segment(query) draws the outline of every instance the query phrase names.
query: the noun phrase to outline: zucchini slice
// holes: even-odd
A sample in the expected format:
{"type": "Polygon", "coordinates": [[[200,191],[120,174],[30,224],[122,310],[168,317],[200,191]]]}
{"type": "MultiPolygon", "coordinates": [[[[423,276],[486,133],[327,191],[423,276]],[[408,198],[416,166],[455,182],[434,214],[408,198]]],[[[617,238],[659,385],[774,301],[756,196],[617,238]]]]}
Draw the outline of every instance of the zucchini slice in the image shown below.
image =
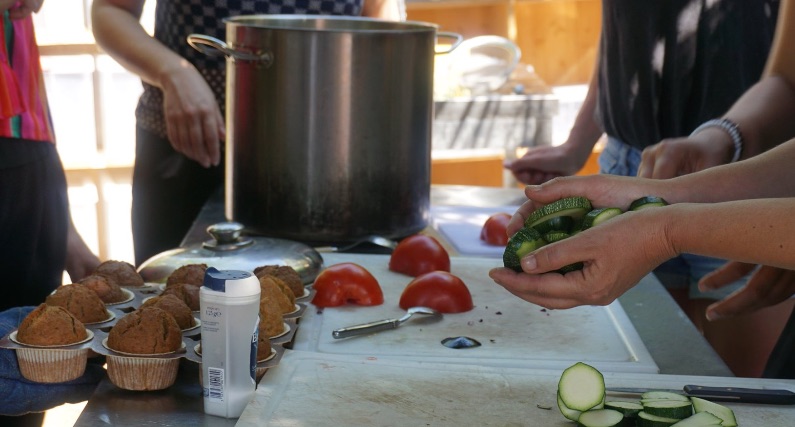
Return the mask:
{"type": "Polygon", "coordinates": [[[674,427],[698,427],[721,426],[722,420],[714,415],[708,412],[701,412],[695,414],[676,423],[671,426],[674,427]]]}
{"type": "Polygon", "coordinates": [[[630,211],[635,211],[646,208],[651,207],[659,207],[668,205],[667,201],[662,198],[654,196],[646,196],[635,200],[631,203],[628,209],[630,211]]]}
{"type": "Polygon", "coordinates": [[[668,427],[680,421],[678,419],[656,416],[648,413],[644,411],[640,411],[636,420],[636,425],[639,427],[668,427]]]}
{"type": "Polygon", "coordinates": [[[504,266],[512,269],[518,272],[522,271],[520,262],[522,257],[535,250],[543,246],[547,243],[539,233],[534,229],[523,228],[510,237],[503,254],[503,262],[504,266]]]}
{"type": "Polygon", "coordinates": [[[663,400],[642,401],[643,411],[649,414],[668,418],[683,419],[693,415],[693,404],[689,401],[684,401],[663,399],[663,400]]]}
{"type": "Polygon", "coordinates": [[[577,421],[582,413],[583,412],[569,408],[563,402],[560,396],[559,391],[557,394],[557,404],[560,411],[563,416],[568,419],[572,421],[577,421]]]}
{"type": "Polygon", "coordinates": [[[619,401],[606,401],[604,405],[605,409],[612,409],[621,412],[625,417],[630,418],[636,417],[639,411],[643,410],[643,406],[639,402],[619,401]]]}
{"type": "Polygon", "coordinates": [[[680,401],[689,402],[690,398],[682,394],[675,393],[666,391],[649,391],[641,394],[641,404],[645,400],[676,400],[680,401]]]}
{"type": "Polygon", "coordinates": [[[623,213],[623,211],[619,208],[611,207],[613,208],[601,208],[592,210],[586,214],[583,218],[581,226],[581,230],[585,230],[592,227],[600,224],[610,219],[623,213]]]}
{"type": "Polygon", "coordinates": [[[578,426],[585,427],[613,427],[622,425],[624,420],[624,416],[621,412],[609,409],[593,409],[581,413],[581,414],[577,421],[578,426]]]}
{"type": "Polygon", "coordinates": [[[578,362],[573,365],[565,369],[561,375],[558,385],[558,389],[562,402],[566,407],[583,412],[602,404],[605,396],[605,385],[603,375],[595,368],[582,362],[578,362]]]}
{"type": "Polygon", "coordinates": [[[544,240],[548,243],[553,243],[567,238],[571,236],[568,233],[559,231],[552,231],[554,232],[550,232],[543,235],[544,240]]]}
{"type": "Polygon", "coordinates": [[[696,397],[690,397],[695,413],[708,412],[722,420],[721,425],[725,427],[736,427],[738,424],[734,412],[729,408],[723,405],[700,398],[696,397]]]}
{"type": "Polygon", "coordinates": [[[548,204],[532,212],[525,221],[525,228],[533,228],[553,218],[569,216],[576,223],[589,212],[592,208],[590,201],[583,197],[567,197],[548,204]]]}

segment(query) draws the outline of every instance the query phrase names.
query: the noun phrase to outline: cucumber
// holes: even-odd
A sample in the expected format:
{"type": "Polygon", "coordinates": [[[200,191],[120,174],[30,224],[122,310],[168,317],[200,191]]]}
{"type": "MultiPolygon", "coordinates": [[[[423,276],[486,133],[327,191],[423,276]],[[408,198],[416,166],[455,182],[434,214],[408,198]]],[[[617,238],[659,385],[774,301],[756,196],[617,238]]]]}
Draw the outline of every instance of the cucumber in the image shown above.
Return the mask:
{"type": "Polygon", "coordinates": [[[524,222],[526,228],[532,228],[556,217],[570,217],[576,223],[589,212],[592,208],[590,201],[583,197],[567,197],[546,205],[532,212],[524,222]]]}
{"type": "Polygon", "coordinates": [[[580,229],[584,231],[584,230],[600,224],[610,219],[623,213],[622,209],[613,207],[614,208],[601,208],[592,210],[583,217],[580,229]]]}
{"type": "Polygon", "coordinates": [[[720,404],[696,397],[689,398],[692,402],[695,413],[708,412],[722,420],[721,425],[725,427],[737,427],[737,421],[734,412],[729,408],[720,404]]]}
{"type": "Polygon", "coordinates": [[[532,228],[536,229],[539,233],[544,234],[552,232],[558,232],[571,233],[574,227],[575,220],[570,216],[555,216],[533,226],[532,228]]]}
{"type": "Polygon", "coordinates": [[[641,403],[643,403],[643,400],[676,400],[680,401],[689,402],[690,398],[682,394],[664,391],[649,391],[641,394],[641,403]]]}
{"type": "Polygon", "coordinates": [[[651,207],[656,207],[665,206],[669,204],[662,198],[654,196],[647,196],[635,200],[631,203],[628,210],[631,211],[635,211],[646,208],[651,207]]]}
{"type": "Polygon", "coordinates": [[[700,427],[717,426],[721,426],[721,419],[712,414],[708,412],[701,412],[695,414],[676,423],[671,426],[674,427],[700,427]]]}
{"type": "Polygon", "coordinates": [[[611,409],[616,410],[622,413],[625,417],[630,418],[636,417],[638,412],[643,411],[643,406],[639,402],[617,401],[606,401],[604,405],[605,409],[611,409]]]}
{"type": "Polygon", "coordinates": [[[578,362],[573,365],[565,369],[561,375],[558,385],[558,391],[563,404],[568,408],[583,412],[602,404],[605,396],[605,385],[603,375],[595,368],[582,362],[578,362]]]}
{"type": "Polygon", "coordinates": [[[640,411],[636,420],[637,427],[668,427],[680,421],[679,419],[670,418],[653,415],[648,413],[644,411],[640,411]]]}
{"type": "Polygon", "coordinates": [[[546,242],[540,234],[534,229],[523,228],[510,237],[503,254],[503,262],[504,266],[512,269],[518,272],[522,271],[520,262],[522,257],[546,244],[546,242]]]}
{"type": "Polygon", "coordinates": [[[557,404],[560,411],[563,416],[568,419],[572,421],[577,421],[582,413],[583,412],[569,408],[563,402],[560,396],[559,391],[557,394],[557,404]]]}
{"type": "Polygon", "coordinates": [[[624,420],[624,416],[621,412],[609,409],[593,409],[581,413],[581,414],[577,421],[577,425],[583,427],[613,427],[622,425],[624,420]]]}
{"type": "Polygon", "coordinates": [[[642,401],[643,411],[652,415],[669,418],[683,419],[693,415],[693,406],[690,401],[668,400],[654,400],[646,402],[642,401]]]}

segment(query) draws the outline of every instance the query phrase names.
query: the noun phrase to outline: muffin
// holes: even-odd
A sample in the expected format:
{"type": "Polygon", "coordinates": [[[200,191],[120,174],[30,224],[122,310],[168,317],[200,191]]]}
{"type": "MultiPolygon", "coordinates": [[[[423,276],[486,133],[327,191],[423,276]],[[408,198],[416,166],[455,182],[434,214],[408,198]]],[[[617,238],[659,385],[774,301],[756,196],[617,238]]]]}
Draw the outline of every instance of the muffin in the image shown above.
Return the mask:
{"type": "Polygon", "coordinates": [[[282,280],[292,291],[296,298],[299,298],[304,295],[305,289],[300,275],[291,266],[267,265],[258,267],[254,271],[254,273],[258,278],[265,275],[269,275],[274,276],[282,280]]]}
{"type": "Polygon", "coordinates": [[[169,286],[182,283],[202,287],[206,270],[208,268],[206,264],[188,264],[180,267],[173,271],[166,280],[166,286],[169,286]]]}
{"type": "Polygon", "coordinates": [[[105,304],[112,304],[121,302],[127,300],[128,296],[112,277],[98,274],[92,274],[78,281],[78,284],[84,285],[95,292],[105,304]]]}
{"type": "Polygon", "coordinates": [[[172,315],[157,307],[143,307],[124,316],[111,329],[108,335],[108,348],[120,352],[132,354],[161,354],[174,352],[180,348],[182,344],[181,329],[172,315]]]}
{"type": "Polygon", "coordinates": [[[161,309],[172,315],[181,329],[184,330],[192,328],[195,324],[194,317],[191,310],[183,300],[173,294],[167,294],[154,297],[145,300],[141,306],[141,308],[148,307],[156,307],[161,309]]]}
{"type": "Polygon", "coordinates": [[[111,350],[128,354],[130,356],[122,356],[111,354],[107,356],[107,371],[111,382],[122,389],[133,390],[160,390],[171,386],[175,383],[180,358],[172,354],[183,347],[181,331],[174,317],[157,307],[144,307],[123,317],[109,332],[106,345],[111,350]]]}
{"type": "Polygon", "coordinates": [[[181,283],[167,286],[161,295],[174,295],[183,301],[193,311],[198,311],[200,308],[200,287],[184,283],[181,283]]]}
{"type": "Polygon", "coordinates": [[[137,287],[144,286],[144,281],[142,277],[131,264],[123,261],[118,261],[110,260],[102,263],[96,268],[94,273],[106,276],[113,278],[118,285],[124,287],[137,287]]]}
{"type": "Polygon", "coordinates": [[[83,323],[96,323],[106,321],[110,319],[112,315],[106,309],[105,304],[95,292],[85,285],[79,284],[72,284],[59,287],[44,300],[47,305],[63,307],[67,310],[83,323]]]}
{"type": "Polygon", "coordinates": [[[23,347],[16,350],[19,368],[23,377],[31,381],[46,383],[58,383],[72,380],[82,376],[85,370],[89,347],[75,349],[59,348],[57,347],[73,345],[90,339],[94,336],[77,318],[64,308],[45,304],[41,304],[24,318],[16,332],[16,341],[23,347]],[[26,347],[29,346],[47,347],[45,348],[26,347]]]}
{"type": "Polygon", "coordinates": [[[293,312],[295,308],[294,296],[286,285],[282,281],[271,276],[264,276],[259,279],[261,291],[261,299],[265,299],[272,300],[282,315],[293,312]]]}
{"type": "Polygon", "coordinates": [[[285,332],[285,326],[282,313],[274,299],[261,298],[260,301],[259,312],[260,316],[259,333],[260,337],[264,336],[269,339],[279,336],[285,332]]]}
{"type": "Polygon", "coordinates": [[[263,361],[271,356],[272,349],[271,344],[269,337],[265,336],[261,327],[260,328],[258,336],[257,359],[258,362],[263,361]]]}

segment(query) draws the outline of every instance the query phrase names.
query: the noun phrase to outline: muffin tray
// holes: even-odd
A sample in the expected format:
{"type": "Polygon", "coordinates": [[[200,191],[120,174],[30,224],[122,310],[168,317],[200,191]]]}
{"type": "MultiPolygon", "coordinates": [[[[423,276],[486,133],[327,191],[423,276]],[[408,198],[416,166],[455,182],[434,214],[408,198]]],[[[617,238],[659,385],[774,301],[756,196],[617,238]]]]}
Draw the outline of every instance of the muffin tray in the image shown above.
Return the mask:
{"type": "MultiPolygon", "coordinates": [[[[58,349],[69,350],[83,350],[88,349],[96,355],[116,357],[133,357],[147,359],[163,359],[167,360],[183,358],[195,363],[201,363],[201,356],[199,346],[201,339],[201,324],[199,312],[194,311],[195,326],[182,331],[182,348],[172,353],[152,355],[132,355],[112,350],[106,346],[108,334],[115,324],[123,317],[139,308],[146,299],[160,295],[163,289],[161,284],[149,284],[139,287],[123,287],[126,293],[131,293],[132,297],[125,301],[112,304],[105,304],[109,315],[106,321],[85,324],[86,328],[93,333],[93,338],[81,343],[68,346],[58,346],[58,349]]],[[[291,347],[298,327],[298,321],[307,309],[307,303],[315,293],[309,286],[303,295],[297,298],[295,311],[284,315],[285,332],[270,339],[272,350],[270,357],[257,363],[257,373],[261,376],[269,368],[278,364],[284,352],[285,347],[291,347]]],[[[14,330],[0,340],[0,348],[18,350],[32,347],[17,343],[10,338],[17,332],[14,330]]]]}

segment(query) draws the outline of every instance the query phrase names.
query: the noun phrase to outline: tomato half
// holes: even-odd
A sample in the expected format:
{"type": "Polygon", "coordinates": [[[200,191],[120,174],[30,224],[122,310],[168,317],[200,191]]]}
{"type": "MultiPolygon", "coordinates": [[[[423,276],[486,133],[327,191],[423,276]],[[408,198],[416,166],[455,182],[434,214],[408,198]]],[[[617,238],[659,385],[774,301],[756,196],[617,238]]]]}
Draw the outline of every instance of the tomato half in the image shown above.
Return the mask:
{"type": "Polygon", "coordinates": [[[449,255],[443,246],[432,236],[421,234],[417,234],[408,237],[400,241],[390,257],[389,266],[389,270],[415,277],[433,271],[450,271],[450,259],[449,255]]]}
{"type": "Polygon", "coordinates": [[[423,306],[432,308],[443,313],[458,313],[468,311],[474,307],[470,292],[462,280],[458,277],[448,272],[442,271],[434,271],[417,277],[409,283],[402,293],[399,304],[402,309],[406,309],[416,306],[423,306]]]}
{"type": "Polygon", "coordinates": [[[312,304],[321,307],[327,307],[340,306],[348,303],[369,306],[382,304],[384,300],[382,289],[373,275],[363,267],[357,264],[348,262],[336,264],[328,267],[317,276],[313,286],[316,293],[312,300],[312,304]]]}
{"type": "Polygon", "coordinates": [[[508,241],[507,231],[507,227],[512,217],[509,213],[497,213],[488,217],[481,230],[480,239],[489,245],[500,246],[506,246],[508,241]]]}

